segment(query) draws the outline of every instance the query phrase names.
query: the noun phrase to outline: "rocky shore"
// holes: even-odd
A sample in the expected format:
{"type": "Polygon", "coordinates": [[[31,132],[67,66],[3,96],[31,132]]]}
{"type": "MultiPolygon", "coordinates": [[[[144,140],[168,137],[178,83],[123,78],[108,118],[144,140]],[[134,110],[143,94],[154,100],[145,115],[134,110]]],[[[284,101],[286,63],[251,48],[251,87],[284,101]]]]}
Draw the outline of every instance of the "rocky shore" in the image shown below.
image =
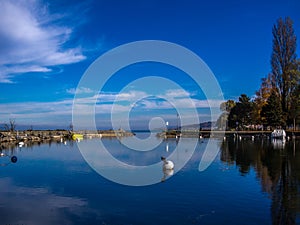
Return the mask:
{"type": "Polygon", "coordinates": [[[31,143],[37,143],[53,141],[57,141],[72,140],[72,136],[75,134],[80,134],[84,138],[107,138],[124,137],[133,136],[134,133],[126,131],[120,129],[115,131],[113,130],[88,131],[87,130],[81,131],[56,130],[37,130],[15,131],[14,132],[8,131],[0,131],[0,145],[6,144],[31,143]]]}

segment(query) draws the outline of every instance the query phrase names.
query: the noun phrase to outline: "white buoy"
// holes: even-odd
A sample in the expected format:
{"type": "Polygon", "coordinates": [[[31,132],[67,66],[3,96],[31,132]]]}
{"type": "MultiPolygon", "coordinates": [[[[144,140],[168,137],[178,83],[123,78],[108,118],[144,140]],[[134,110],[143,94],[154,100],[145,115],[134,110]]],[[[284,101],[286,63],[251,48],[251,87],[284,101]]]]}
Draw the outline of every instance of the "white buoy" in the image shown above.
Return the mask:
{"type": "Polygon", "coordinates": [[[163,172],[163,176],[161,180],[161,182],[164,182],[166,179],[174,174],[174,170],[173,169],[171,170],[164,169],[163,172]]]}
{"type": "Polygon", "coordinates": [[[163,162],[163,169],[166,170],[173,170],[174,168],[174,163],[172,161],[168,160],[165,159],[167,158],[161,157],[161,159],[163,162]]]}
{"type": "Polygon", "coordinates": [[[174,174],[174,170],[164,170],[164,175],[167,176],[172,176],[174,174]]]}

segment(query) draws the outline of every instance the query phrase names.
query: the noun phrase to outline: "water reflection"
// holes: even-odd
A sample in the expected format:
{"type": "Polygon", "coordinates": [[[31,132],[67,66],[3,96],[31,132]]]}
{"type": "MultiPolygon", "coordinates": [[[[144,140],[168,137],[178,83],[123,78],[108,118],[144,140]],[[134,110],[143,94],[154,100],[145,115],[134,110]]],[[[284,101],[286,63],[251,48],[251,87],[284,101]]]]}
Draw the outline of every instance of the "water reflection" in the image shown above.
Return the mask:
{"type": "Polygon", "coordinates": [[[161,157],[161,159],[163,163],[162,170],[163,168],[163,178],[160,180],[163,182],[169,177],[173,175],[174,173],[174,163],[172,161],[168,160],[164,157],[161,157]]]}
{"type": "Polygon", "coordinates": [[[12,163],[16,163],[18,159],[14,154],[15,151],[13,150],[0,150],[0,166],[6,166],[12,163]]]}
{"type": "Polygon", "coordinates": [[[167,180],[167,179],[173,175],[174,175],[174,170],[173,169],[171,170],[165,169],[161,170],[163,171],[163,176],[161,180],[161,182],[163,182],[167,180]]]}
{"type": "MultiPolygon", "coordinates": [[[[198,139],[192,138],[185,138],[181,142],[171,141],[164,141],[157,147],[150,151],[138,151],[130,149],[116,141],[106,140],[98,141],[100,140],[94,140],[84,141],[77,143],[82,155],[88,164],[100,175],[114,182],[125,185],[139,186],[148,185],[161,182],[161,175],[162,167],[161,156],[163,156],[167,159],[164,163],[164,168],[172,162],[172,169],[174,174],[181,170],[193,154],[198,141],[198,139]],[[164,151],[168,145],[168,152],[164,151]],[[174,164],[176,166],[173,170],[174,164]]],[[[171,177],[168,174],[164,179],[171,177]]]]}
{"type": "Polygon", "coordinates": [[[82,212],[86,212],[85,208],[86,208],[88,204],[86,200],[81,198],[65,196],[55,194],[50,190],[44,187],[31,187],[15,185],[13,180],[10,178],[0,178],[1,194],[1,199],[0,203],[6,207],[1,207],[1,224],[42,224],[46,225],[55,224],[72,224],[69,220],[70,214],[74,217],[78,217],[82,216],[82,212]]]}
{"type": "MultiPolygon", "coordinates": [[[[175,139],[164,140],[156,150],[142,153],[131,151],[121,146],[117,139],[104,140],[112,155],[126,164],[140,166],[158,163],[157,170],[147,171],[139,177],[129,176],[123,179],[145,179],[149,176],[155,176],[158,180],[158,184],[139,188],[121,185],[108,181],[91,169],[85,162],[75,142],[47,144],[19,148],[16,144],[14,149],[0,150],[5,154],[18,156],[19,161],[15,164],[0,168],[0,224],[133,224],[270,224],[272,219],[274,224],[299,224],[299,191],[300,169],[297,163],[299,159],[299,140],[291,141],[286,141],[284,146],[276,148],[271,140],[248,137],[241,140],[228,138],[224,140],[204,138],[198,141],[198,145],[192,157],[186,165],[178,172],[178,167],[186,155],[192,150],[191,139],[182,139],[184,145],[174,154],[174,150],[178,146],[175,139]],[[207,170],[199,172],[198,165],[208,145],[209,140],[213,141],[213,149],[221,149],[218,156],[207,170]],[[173,171],[164,171],[161,156],[173,161],[175,167],[173,171]]],[[[125,176],[123,171],[118,171],[102,156],[94,159],[98,166],[119,176],[125,176]]],[[[92,145],[89,149],[91,154],[97,152],[99,148],[94,149],[92,145]]],[[[9,161],[10,157],[4,157],[0,159],[9,161]]],[[[86,140],[92,143],[98,140],[86,140]]],[[[85,144],[85,140],[79,144],[85,144]]]]}
{"type": "Polygon", "coordinates": [[[284,139],[272,139],[271,142],[272,140],[272,145],[274,149],[284,149],[286,142],[286,140],[284,139]]]}
{"type": "Polygon", "coordinates": [[[262,139],[255,141],[246,140],[240,141],[236,141],[233,139],[229,139],[228,141],[224,141],[221,146],[221,160],[230,165],[234,164],[238,166],[240,172],[243,176],[249,173],[250,169],[253,168],[261,184],[263,191],[269,193],[272,203],[270,208],[272,216],[272,220],[273,224],[295,224],[300,222],[299,218],[300,212],[300,163],[299,145],[300,140],[293,140],[285,142],[281,141],[281,142],[262,139]]]}

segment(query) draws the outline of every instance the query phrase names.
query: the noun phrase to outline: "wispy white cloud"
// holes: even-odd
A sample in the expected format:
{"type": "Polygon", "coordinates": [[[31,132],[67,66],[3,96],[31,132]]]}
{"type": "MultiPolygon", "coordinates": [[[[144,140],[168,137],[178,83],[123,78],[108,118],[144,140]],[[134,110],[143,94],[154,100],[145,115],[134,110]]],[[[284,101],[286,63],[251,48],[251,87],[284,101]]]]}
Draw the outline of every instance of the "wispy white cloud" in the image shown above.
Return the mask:
{"type": "Polygon", "coordinates": [[[99,102],[113,102],[111,101],[117,102],[124,101],[133,102],[143,98],[147,96],[148,95],[147,93],[143,91],[139,91],[131,90],[131,91],[119,93],[100,93],[98,97],[99,98],[99,102]]]}
{"type": "Polygon", "coordinates": [[[136,106],[140,106],[142,108],[150,110],[153,109],[162,109],[181,108],[187,109],[192,108],[208,108],[212,107],[215,108],[219,108],[219,107],[222,102],[221,100],[203,100],[192,98],[184,98],[176,99],[176,98],[172,100],[172,102],[153,99],[143,99],[139,104],[135,104],[136,106]]]}
{"type": "Polygon", "coordinates": [[[95,92],[91,89],[86,87],[82,87],[80,88],[76,88],[78,89],[72,88],[68,89],[65,91],[69,94],[74,94],[78,93],[77,94],[91,93],[95,92]]]}
{"type": "Polygon", "coordinates": [[[177,98],[183,98],[187,97],[192,96],[192,93],[185,91],[187,90],[179,89],[170,89],[172,90],[168,90],[160,97],[165,98],[170,98],[168,97],[177,98]]]}
{"type": "Polygon", "coordinates": [[[80,46],[67,48],[64,47],[70,39],[72,34],[73,28],[69,26],[58,25],[58,21],[63,18],[63,15],[57,15],[50,14],[47,6],[43,5],[37,0],[32,0],[28,1],[22,0],[8,0],[6,1],[0,1],[0,82],[5,83],[12,82],[13,78],[16,74],[31,72],[48,72],[52,71],[51,67],[54,66],[75,63],[85,59],[80,46]]]}
{"type": "MultiPolygon", "coordinates": [[[[195,109],[207,109],[211,107],[219,108],[221,100],[203,100],[188,96],[188,92],[184,93],[187,95],[177,95],[175,90],[167,90],[157,97],[148,94],[142,91],[131,91],[120,93],[109,93],[104,92],[100,94],[93,94],[88,97],[77,98],[76,101],[78,103],[77,108],[83,114],[90,114],[91,104],[95,104],[95,111],[96,115],[109,115],[112,113],[127,113],[134,109],[141,115],[151,114],[151,110],[163,110],[182,109],[186,110],[195,109]]],[[[0,114],[1,122],[9,121],[9,118],[14,118],[18,121],[24,121],[22,123],[39,124],[43,121],[50,122],[53,124],[65,123],[67,126],[71,121],[72,116],[73,98],[52,102],[34,102],[12,103],[0,104],[0,114]]],[[[82,88],[76,91],[89,94],[94,92],[91,89],[87,88],[82,88]]],[[[75,93],[75,89],[68,89],[67,91],[71,93],[75,93]]]]}
{"type": "MultiPolygon", "coordinates": [[[[114,112],[119,112],[127,111],[134,107],[137,109],[145,110],[160,109],[167,109],[182,108],[186,109],[197,108],[209,108],[211,107],[218,108],[222,102],[222,100],[208,100],[198,99],[194,96],[193,98],[189,92],[180,90],[167,90],[163,93],[157,96],[153,96],[143,91],[139,91],[129,90],[131,91],[119,93],[104,92],[87,97],[77,98],[76,101],[78,103],[83,107],[96,103],[96,110],[102,113],[107,113],[111,112],[112,107],[114,106],[114,112]]],[[[77,93],[93,93],[92,89],[86,88],[77,89],[77,93]]],[[[75,93],[76,89],[68,89],[67,92],[71,93],[75,93]]]]}

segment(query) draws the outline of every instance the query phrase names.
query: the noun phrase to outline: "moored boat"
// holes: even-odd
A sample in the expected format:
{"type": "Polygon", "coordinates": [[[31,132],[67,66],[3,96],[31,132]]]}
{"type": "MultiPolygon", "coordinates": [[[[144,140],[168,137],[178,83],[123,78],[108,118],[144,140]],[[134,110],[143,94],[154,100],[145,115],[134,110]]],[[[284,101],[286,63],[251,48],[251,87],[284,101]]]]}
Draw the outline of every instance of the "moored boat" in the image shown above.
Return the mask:
{"type": "Polygon", "coordinates": [[[271,138],[280,139],[285,139],[286,137],[286,132],[282,129],[275,129],[271,134],[271,138]]]}
{"type": "Polygon", "coordinates": [[[73,140],[82,140],[83,139],[83,135],[81,134],[73,134],[72,137],[73,140]]]}

